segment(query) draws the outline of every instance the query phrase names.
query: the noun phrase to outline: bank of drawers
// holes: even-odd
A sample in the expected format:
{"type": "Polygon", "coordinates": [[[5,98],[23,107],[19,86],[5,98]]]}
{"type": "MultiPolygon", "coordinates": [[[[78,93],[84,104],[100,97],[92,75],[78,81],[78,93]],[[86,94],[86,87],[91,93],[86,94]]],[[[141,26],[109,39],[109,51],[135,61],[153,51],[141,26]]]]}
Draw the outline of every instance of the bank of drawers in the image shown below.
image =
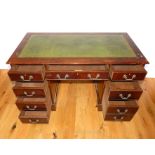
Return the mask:
{"type": "Polygon", "coordinates": [[[24,123],[48,123],[50,117],[51,109],[51,101],[50,96],[46,96],[46,98],[34,98],[30,100],[30,98],[24,98],[22,103],[18,97],[16,104],[17,106],[21,111],[21,112],[19,116],[20,120],[24,123]],[[31,101],[33,102],[30,102],[31,101]]]}
{"type": "Polygon", "coordinates": [[[105,85],[105,89],[102,103],[102,107],[104,118],[105,120],[112,121],[129,121],[131,120],[138,109],[138,105],[137,101],[138,101],[143,91],[142,90],[137,80],[143,80],[145,77],[147,73],[144,68],[143,66],[137,65],[113,65],[111,66],[110,67],[110,77],[111,81],[107,81],[105,85]]]}
{"type": "Polygon", "coordinates": [[[33,65],[35,66],[27,65],[13,65],[8,73],[9,76],[12,81],[16,81],[13,90],[17,98],[16,104],[19,109],[21,112],[19,116],[20,120],[24,123],[48,123],[50,117],[52,102],[50,92],[47,81],[43,79],[45,79],[45,70],[43,65],[33,65]]]}
{"type": "Polygon", "coordinates": [[[113,120],[118,121],[118,120],[122,121],[126,121],[131,120],[134,115],[138,109],[138,106],[137,101],[140,97],[142,93],[142,90],[136,82],[108,82],[110,81],[106,82],[106,86],[103,98],[103,107],[104,119],[107,120],[113,120]]]}
{"type": "Polygon", "coordinates": [[[131,120],[134,115],[138,109],[138,105],[137,102],[143,92],[139,85],[137,80],[143,80],[147,73],[142,65],[137,65],[81,65],[20,65],[13,65],[8,73],[9,76],[12,81],[16,81],[15,86],[12,88],[17,97],[16,105],[21,111],[19,117],[22,122],[29,123],[47,123],[49,119],[51,109],[54,110],[56,109],[56,99],[58,91],[58,83],[54,81],[67,80],[90,80],[96,81],[96,90],[98,102],[98,110],[103,110],[105,120],[131,120]],[[52,80],[47,83],[46,79],[47,80],[52,80]],[[102,97],[103,93],[105,95],[102,97]]]}

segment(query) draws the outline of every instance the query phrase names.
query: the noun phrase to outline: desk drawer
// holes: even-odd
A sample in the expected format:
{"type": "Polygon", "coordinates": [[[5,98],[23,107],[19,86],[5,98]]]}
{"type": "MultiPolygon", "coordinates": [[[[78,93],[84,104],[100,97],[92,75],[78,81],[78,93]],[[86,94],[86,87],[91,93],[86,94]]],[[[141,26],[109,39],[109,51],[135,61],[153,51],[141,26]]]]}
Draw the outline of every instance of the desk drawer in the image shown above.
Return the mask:
{"type": "Polygon", "coordinates": [[[41,110],[43,111],[47,110],[48,107],[49,109],[49,103],[50,105],[52,104],[48,102],[46,98],[23,98],[21,97],[17,99],[16,103],[17,107],[21,110],[30,111],[37,111],[41,110]]]}
{"type": "Polygon", "coordinates": [[[104,119],[104,120],[109,121],[130,121],[133,117],[135,115],[122,115],[110,114],[106,114],[106,115],[104,119]]]}
{"type": "Polygon", "coordinates": [[[122,115],[131,114],[135,114],[138,109],[138,105],[136,101],[107,101],[108,103],[107,102],[107,107],[102,107],[105,108],[106,108],[106,113],[109,114],[114,114],[118,115],[116,114],[122,115]]]}
{"type": "Polygon", "coordinates": [[[109,76],[108,73],[100,72],[49,72],[51,73],[46,73],[46,79],[48,80],[52,79],[50,80],[73,80],[71,79],[75,80],[73,79],[89,80],[107,80],[109,76]]]}
{"type": "Polygon", "coordinates": [[[20,116],[19,114],[19,119],[24,123],[30,123],[34,124],[41,123],[48,123],[50,115],[50,111],[21,111],[20,116]]]}
{"type": "Polygon", "coordinates": [[[142,80],[144,79],[147,73],[147,72],[142,65],[111,65],[110,68],[110,76],[111,80],[116,81],[127,81],[142,80]]]}
{"type": "Polygon", "coordinates": [[[137,82],[124,82],[126,83],[122,82],[110,82],[109,85],[109,100],[123,100],[127,101],[125,100],[139,99],[143,91],[142,90],[137,82]]]}
{"type": "Polygon", "coordinates": [[[93,72],[87,71],[89,72],[77,72],[77,79],[81,79],[92,80],[108,80],[109,76],[109,73],[107,72],[98,72],[100,71],[96,72],[95,71],[93,72]]]}
{"type": "Polygon", "coordinates": [[[13,90],[16,95],[16,96],[25,97],[44,97],[46,96],[47,88],[48,90],[47,83],[26,83],[16,82],[15,87],[14,85],[13,90]]]}
{"type": "Polygon", "coordinates": [[[47,65],[46,68],[46,79],[51,80],[49,79],[60,80],[75,79],[92,80],[98,80],[107,79],[109,78],[109,74],[108,67],[105,65],[73,65],[47,65]]]}
{"type": "Polygon", "coordinates": [[[77,78],[77,74],[74,72],[46,72],[46,79],[49,80],[65,80],[76,79],[77,78]]]}
{"type": "Polygon", "coordinates": [[[8,74],[11,80],[14,81],[30,82],[33,81],[43,81],[44,79],[45,74],[45,70],[43,65],[13,65],[9,71],[8,74]]]}

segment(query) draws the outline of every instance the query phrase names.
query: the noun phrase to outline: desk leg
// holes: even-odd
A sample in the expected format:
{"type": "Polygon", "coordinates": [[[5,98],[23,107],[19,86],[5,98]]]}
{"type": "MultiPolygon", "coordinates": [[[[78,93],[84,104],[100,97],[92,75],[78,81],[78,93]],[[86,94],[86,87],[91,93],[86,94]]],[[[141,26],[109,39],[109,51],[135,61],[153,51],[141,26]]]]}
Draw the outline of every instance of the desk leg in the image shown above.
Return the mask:
{"type": "Polygon", "coordinates": [[[97,106],[98,111],[102,111],[102,99],[104,92],[105,86],[105,82],[103,81],[95,81],[94,84],[95,82],[95,86],[97,98],[97,103],[96,108],[97,106]]]}
{"type": "Polygon", "coordinates": [[[58,93],[59,89],[59,83],[61,82],[57,81],[49,81],[49,86],[51,95],[52,103],[51,110],[54,111],[56,110],[57,98],[58,93]]]}

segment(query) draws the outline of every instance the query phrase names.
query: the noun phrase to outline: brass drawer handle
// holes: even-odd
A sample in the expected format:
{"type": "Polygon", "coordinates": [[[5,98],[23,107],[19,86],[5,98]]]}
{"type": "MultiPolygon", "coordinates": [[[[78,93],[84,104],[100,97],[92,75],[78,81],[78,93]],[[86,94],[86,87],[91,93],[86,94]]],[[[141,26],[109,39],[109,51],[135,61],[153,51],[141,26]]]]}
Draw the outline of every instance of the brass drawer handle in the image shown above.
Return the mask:
{"type": "Polygon", "coordinates": [[[118,116],[114,116],[113,119],[117,121],[118,120],[123,120],[124,118],[124,116],[122,116],[119,118],[116,117],[118,116]]]}
{"type": "Polygon", "coordinates": [[[36,110],[37,106],[35,104],[32,109],[29,105],[26,105],[26,107],[27,109],[32,111],[35,110],[36,110]]]}
{"type": "Polygon", "coordinates": [[[56,77],[61,80],[65,80],[70,77],[69,76],[68,73],[67,75],[66,73],[64,78],[60,78],[62,77],[58,74],[57,73],[56,77]]]}
{"type": "Polygon", "coordinates": [[[21,76],[20,74],[20,78],[22,81],[26,81],[27,82],[32,80],[34,78],[32,77],[34,76],[30,75],[27,81],[22,74],[21,76]]]}
{"type": "Polygon", "coordinates": [[[39,119],[34,120],[30,119],[29,118],[29,123],[30,123],[34,124],[39,122],[39,119]]]}
{"type": "Polygon", "coordinates": [[[127,97],[124,97],[123,94],[119,94],[119,97],[123,100],[128,100],[131,96],[131,94],[128,94],[127,97]]]}
{"type": "Polygon", "coordinates": [[[100,74],[97,74],[95,78],[92,78],[91,74],[88,74],[88,78],[92,80],[97,80],[100,76],[100,74]]]}
{"type": "Polygon", "coordinates": [[[24,90],[24,95],[28,97],[31,97],[35,95],[35,91],[31,91],[33,92],[30,94],[29,94],[25,91],[24,90]]]}
{"type": "Polygon", "coordinates": [[[135,74],[131,76],[133,77],[129,78],[128,77],[125,73],[123,76],[123,77],[125,80],[130,81],[134,80],[136,77],[136,75],[135,74]]]}
{"type": "Polygon", "coordinates": [[[120,114],[124,114],[128,112],[128,109],[125,109],[122,113],[120,109],[115,110],[120,114]]]}

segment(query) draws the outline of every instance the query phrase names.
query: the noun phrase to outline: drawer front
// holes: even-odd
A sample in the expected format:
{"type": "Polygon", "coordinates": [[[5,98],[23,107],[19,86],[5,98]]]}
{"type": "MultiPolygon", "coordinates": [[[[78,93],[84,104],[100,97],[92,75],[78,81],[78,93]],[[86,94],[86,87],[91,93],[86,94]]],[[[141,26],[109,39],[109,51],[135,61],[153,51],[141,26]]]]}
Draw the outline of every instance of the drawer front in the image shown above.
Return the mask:
{"type": "Polygon", "coordinates": [[[127,81],[142,80],[144,79],[147,73],[143,66],[137,65],[112,65],[110,68],[110,76],[111,80],[116,81],[127,81]]]}
{"type": "Polygon", "coordinates": [[[107,80],[109,77],[109,73],[107,72],[46,72],[46,79],[49,80],[51,79],[56,80],[70,80],[74,79],[87,80],[107,80]]]}
{"type": "Polygon", "coordinates": [[[109,73],[107,72],[77,72],[77,79],[81,79],[92,80],[108,80],[109,76],[109,73]]]}
{"type": "Polygon", "coordinates": [[[144,80],[144,79],[146,75],[145,73],[133,73],[129,72],[131,73],[123,72],[125,73],[115,73],[111,76],[111,80],[116,81],[129,81],[140,80],[144,80]]]}
{"type": "Polygon", "coordinates": [[[8,73],[11,80],[14,81],[28,82],[39,81],[43,81],[44,80],[44,76],[41,74],[39,74],[35,73],[37,74],[31,73],[8,73]]]}
{"type": "Polygon", "coordinates": [[[108,105],[106,113],[111,114],[117,114],[121,115],[128,114],[134,114],[136,113],[138,109],[138,105],[136,101],[107,101],[108,103],[108,105]]]}
{"type": "Polygon", "coordinates": [[[136,99],[139,99],[142,93],[142,91],[134,91],[136,92],[132,91],[111,91],[109,95],[109,100],[119,100],[124,101],[136,99]]]}
{"type": "Polygon", "coordinates": [[[44,123],[48,123],[49,122],[49,118],[30,118],[32,117],[28,118],[20,117],[18,118],[20,119],[22,123],[29,123],[33,124],[44,123]]]}
{"type": "Polygon", "coordinates": [[[48,106],[46,105],[48,104],[46,100],[46,98],[18,98],[16,102],[17,107],[21,110],[30,111],[37,111],[41,110],[43,111],[47,110],[48,106]]]}
{"type": "Polygon", "coordinates": [[[25,97],[45,97],[47,93],[48,89],[48,84],[46,81],[42,83],[28,83],[16,82],[14,88],[13,86],[13,90],[16,95],[16,96],[25,97]]]}
{"type": "Polygon", "coordinates": [[[76,79],[77,78],[77,74],[74,72],[46,72],[46,79],[48,80],[52,79],[53,80],[65,80],[76,79]]]}
{"type": "Polygon", "coordinates": [[[14,88],[13,89],[13,90],[16,96],[25,97],[31,97],[29,98],[34,97],[45,97],[46,95],[45,91],[42,89],[37,89],[33,88],[29,89],[22,88],[20,89],[16,88],[18,89],[14,88]]]}
{"type": "Polygon", "coordinates": [[[24,123],[30,123],[34,124],[41,123],[48,123],[50,115],[51,114],[46,111],[32,111],[34,112],[30,111],[21,111],[20,116],[19,114],[19,119],[24,123]]]}
{"type": "Polygon", "coordinates": [[[108,97],[109,95],[109,100],[124,100],[139,99],[139,98],[141,95],[143,91],[137,82],[109,82],[109,92],[108,97]]]}
{"type": "Polygon", "coordinates": [[[9,70],[8,74],[11,80],[14,81],[30,82],[33,81],[43,81],[44,79],[45,74],[45,70],[43,65],[31,65],[33,66],[29,65],[15,65],[9,70]]]}
{"type": "Polygon", "coordinates": [[[122,115],[110,114],[106,114],[104,119],[107,121],[130,121],[133,117],[135,115],[122,115]]]}

